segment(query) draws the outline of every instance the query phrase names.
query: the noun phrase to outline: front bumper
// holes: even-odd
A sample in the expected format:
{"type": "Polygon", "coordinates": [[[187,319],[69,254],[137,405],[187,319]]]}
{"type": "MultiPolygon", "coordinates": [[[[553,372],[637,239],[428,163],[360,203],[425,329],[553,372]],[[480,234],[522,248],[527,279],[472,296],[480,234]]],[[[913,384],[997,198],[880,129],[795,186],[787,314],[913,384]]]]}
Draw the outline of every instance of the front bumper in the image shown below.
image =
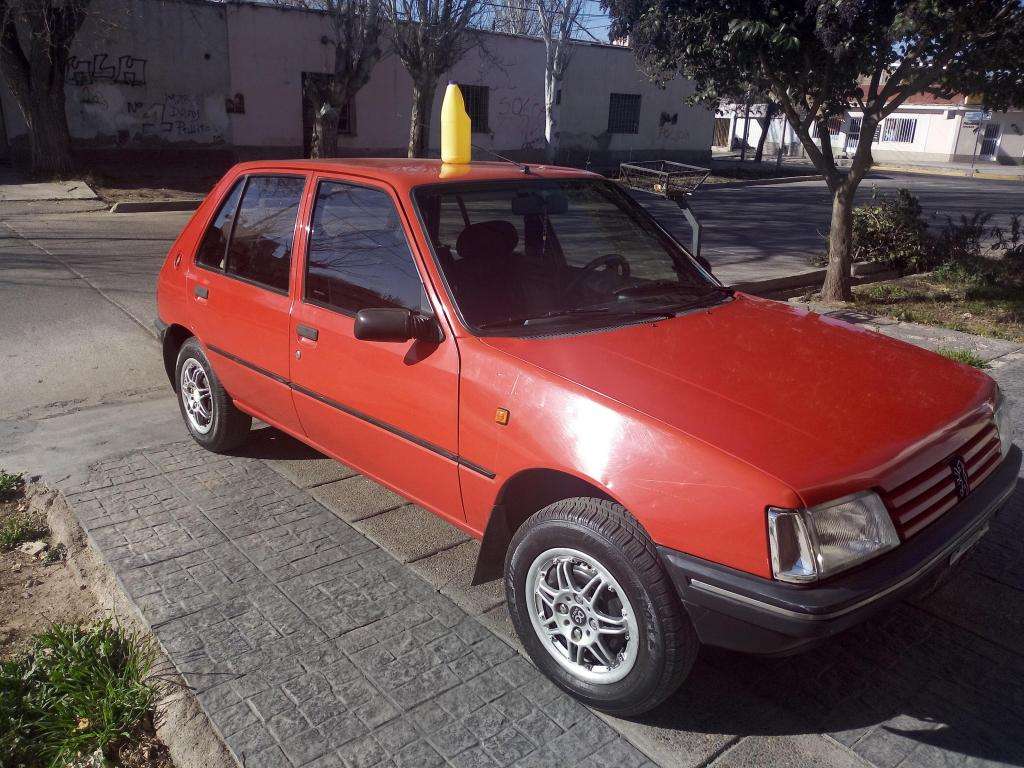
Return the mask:
{"type": "Polygon", "coordinates": [[[1021,465],[1021,450],[1013,445],[1007,456],[990,476],[958,505],[897,548],[853,570],[816,585],[793,585],[759,577],[659,546],[660,554],[703,643],[751,653],[782,654],[797,652],[854,625],[904,599],[934,586],[987,531],[990,520],[1014,492],[1021,465]]]}

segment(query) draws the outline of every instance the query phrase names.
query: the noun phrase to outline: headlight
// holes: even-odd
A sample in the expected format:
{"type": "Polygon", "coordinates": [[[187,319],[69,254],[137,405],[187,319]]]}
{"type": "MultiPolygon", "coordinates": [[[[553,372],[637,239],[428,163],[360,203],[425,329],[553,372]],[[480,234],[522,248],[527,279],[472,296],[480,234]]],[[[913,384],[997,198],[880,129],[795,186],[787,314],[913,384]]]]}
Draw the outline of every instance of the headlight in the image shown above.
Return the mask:
{"type": "Polygon", "coordinates": [[[808,510],[768,509],[769,540],[773,574],[778,580],[798,583],[815,581],[838,573],[897,546],[899,539],[885,505],[874,492],[862,492],[808,510]]]}
{"type": "Polygon", "coordinates": [[[994,419],[998,433],[1001,445],[1001,456],[1005,457],[1008,453],[1012,444],[1014,437],[1014,425],[1012,417],[1012,409],[1010,404],[1003,394],[1001,390],[997,387],[994,411],[994,419]]]}

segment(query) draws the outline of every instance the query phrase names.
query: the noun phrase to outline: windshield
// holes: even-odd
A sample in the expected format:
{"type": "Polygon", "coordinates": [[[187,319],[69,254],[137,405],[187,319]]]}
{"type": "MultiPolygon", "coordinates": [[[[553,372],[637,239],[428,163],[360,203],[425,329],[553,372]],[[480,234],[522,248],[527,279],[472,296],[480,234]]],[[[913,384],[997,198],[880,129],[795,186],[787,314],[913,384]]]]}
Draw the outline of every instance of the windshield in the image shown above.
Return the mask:
{"type": "Polygon", "coordinates": [[[617,324],[632,318],[668,317],[686,308],[721,300],[729,293],[700,270],[687,256],[620,187],[603,179],[525,179],[521,181],[478,184],[446,184],[417,189],[416,200],[439,263],[465,321],[478,332],[504,332],[565,324],[575,327],[617,324]]]}

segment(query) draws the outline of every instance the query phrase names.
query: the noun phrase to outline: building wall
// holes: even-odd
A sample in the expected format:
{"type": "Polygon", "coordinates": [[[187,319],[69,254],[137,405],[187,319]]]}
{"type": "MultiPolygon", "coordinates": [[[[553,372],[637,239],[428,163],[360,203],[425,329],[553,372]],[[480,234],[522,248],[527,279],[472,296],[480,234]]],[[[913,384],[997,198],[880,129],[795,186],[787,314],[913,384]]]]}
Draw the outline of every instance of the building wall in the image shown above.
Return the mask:
{"type": "MultiPolygon", "coordinates": [[[[228,90],[227,44],[223,5],[177,0],[95,0],[74,44],[67,72],[66,111],[72,137],[91,147],[114,147],[136,144],[183,143],[205,145],[231,143],[224,97],[228,90]]],[[[17,115],[17,120],[8,119],[8,131],[12,138],[25,135],[25,124],[14,101],[5,93],[4,113],[17,115]]]]}
{"type": "MultiPolygon", "coordinates": [[[[329,20],[323,14],[262,4],[205,2],[201,0],[95,0],[94,13],[77,37],[68,79],[67,112],[73,138],[89,148],[230,147],[237,156],[298,156],[303,148],[302,73],[327,73],[334,62],[329,20]]],[[[683,104],[693,86],[680,78],[659,90],[638,71],[631,51],[615,45],[578,44],[563,83],[561,108],[563,160],[582,163],[654,157],[697,160],[709,157],[713,125],[713,112],[683,104]],[[635,134],[608,134],[610,93],[640,94],[639,131],[635,134]]],[[[439,81],[432,114],[430,148],[439,153],[441,104],[447,80],[489,86],[488,131],[474,134],[473,143],[521,158],[538,158],[544,151],[543,44],[540,40],[479,32],[476,46],[439,81]]],[[[369,83],[356,95],[354,133],[338,137],[341,153],[361,155],[404,155],[408,142],[412,82],[397,58],[388,56],[376,65],[369,83]]],[[[25,128],[5,88],[0,87],[9,134],[24,136],[25,128]]]]}
{"type": "MultiPolygon", "coordinates": [[[[1024,110],[1014,110],[1002,113],[994,113],[988,122],[1000,125],[1000,135],[994,162],[1002,164],[1024,164],[1024,110]]],[[[958,134],[955,152],[957,161],[969,163],[980,150],[981,137],[975,132],[975,126],[963,125],[958,134]]]]}
{"type": "MultiPolygon", "coordinates": [[[[691,83],[677,78],[664,89],[655,88],[638,70],[630,50],[617,46],[577,44],[563,83],[561,109],[561,149],[569,159],[681,156],[707,158],[714,122],[708,109],[688,107],[682,101],[693,92],[691,83]],[[607,134],[609,99],[612,92],[641,94],[640,126],[637,134],[607,134]]],[[[245,97],[246,115],[230,115],[233,139],[238,146],[253,149],[271,147],[297,153],[302,147],[301,72],[328,72],[333,62],[333,48],[320,40],[329,34],[328,19],[317,14],[249,5],[231,5],[228,10],[231,80],[233,90],[245,97]],[[257,58],[249,54],[253,49],[262,52],[257,58]]],[[[429,148],[436,153],[440,146],[440,109],[447,81],[489,86],[488,131],[474,133],[473,143],[518,157],[536,156],[544,150],[544,46],[540,40],[488,33],[477,35],[477,45],[439,79],[432,112],[429,148]]],[[[413,83],[399,60],[391,55],[377,64],[369,82],[355,97],[355,134],[339,136],[339,146],[349,154],[403,154],[408,144],[413,83]]]]}

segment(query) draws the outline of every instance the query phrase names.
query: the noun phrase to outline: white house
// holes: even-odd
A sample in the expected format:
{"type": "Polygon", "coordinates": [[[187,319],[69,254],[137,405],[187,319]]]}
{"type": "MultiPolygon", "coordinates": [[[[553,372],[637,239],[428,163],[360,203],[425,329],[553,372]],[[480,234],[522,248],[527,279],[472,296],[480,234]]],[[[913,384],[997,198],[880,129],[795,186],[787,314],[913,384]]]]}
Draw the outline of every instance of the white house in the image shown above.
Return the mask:
{"type": "MultiPolygon", "coordinates": [[[[933,163],[968,162],[999,164],[1024,164],[1024,109],[1001,112],[985,112],[975,98],[959,95],[946,99],[919,93],[910,98],[877,127],[872,145],[872,155],[877,162],[933,163]]],[[[763,115],[763,105],[752,105],[749,126],[745,128],[746,108],[743,104],[720,108],[717,113],[714,140],[717,147],[741,148],[745,129],[747,147],[755,147],[762,131],[757,116],[763,115]]],[[[852,108],[842,118],[833,118],[829,126],[832,147],[837,158],[847,158],[854,152],[860,137],[862,112],[852,108]]],[[[781,141],[784,155],[803,155],[803,150],[791,127],[777,117],[771,124],[765,150],[766,157],[776,156],[781,141]]]]}

